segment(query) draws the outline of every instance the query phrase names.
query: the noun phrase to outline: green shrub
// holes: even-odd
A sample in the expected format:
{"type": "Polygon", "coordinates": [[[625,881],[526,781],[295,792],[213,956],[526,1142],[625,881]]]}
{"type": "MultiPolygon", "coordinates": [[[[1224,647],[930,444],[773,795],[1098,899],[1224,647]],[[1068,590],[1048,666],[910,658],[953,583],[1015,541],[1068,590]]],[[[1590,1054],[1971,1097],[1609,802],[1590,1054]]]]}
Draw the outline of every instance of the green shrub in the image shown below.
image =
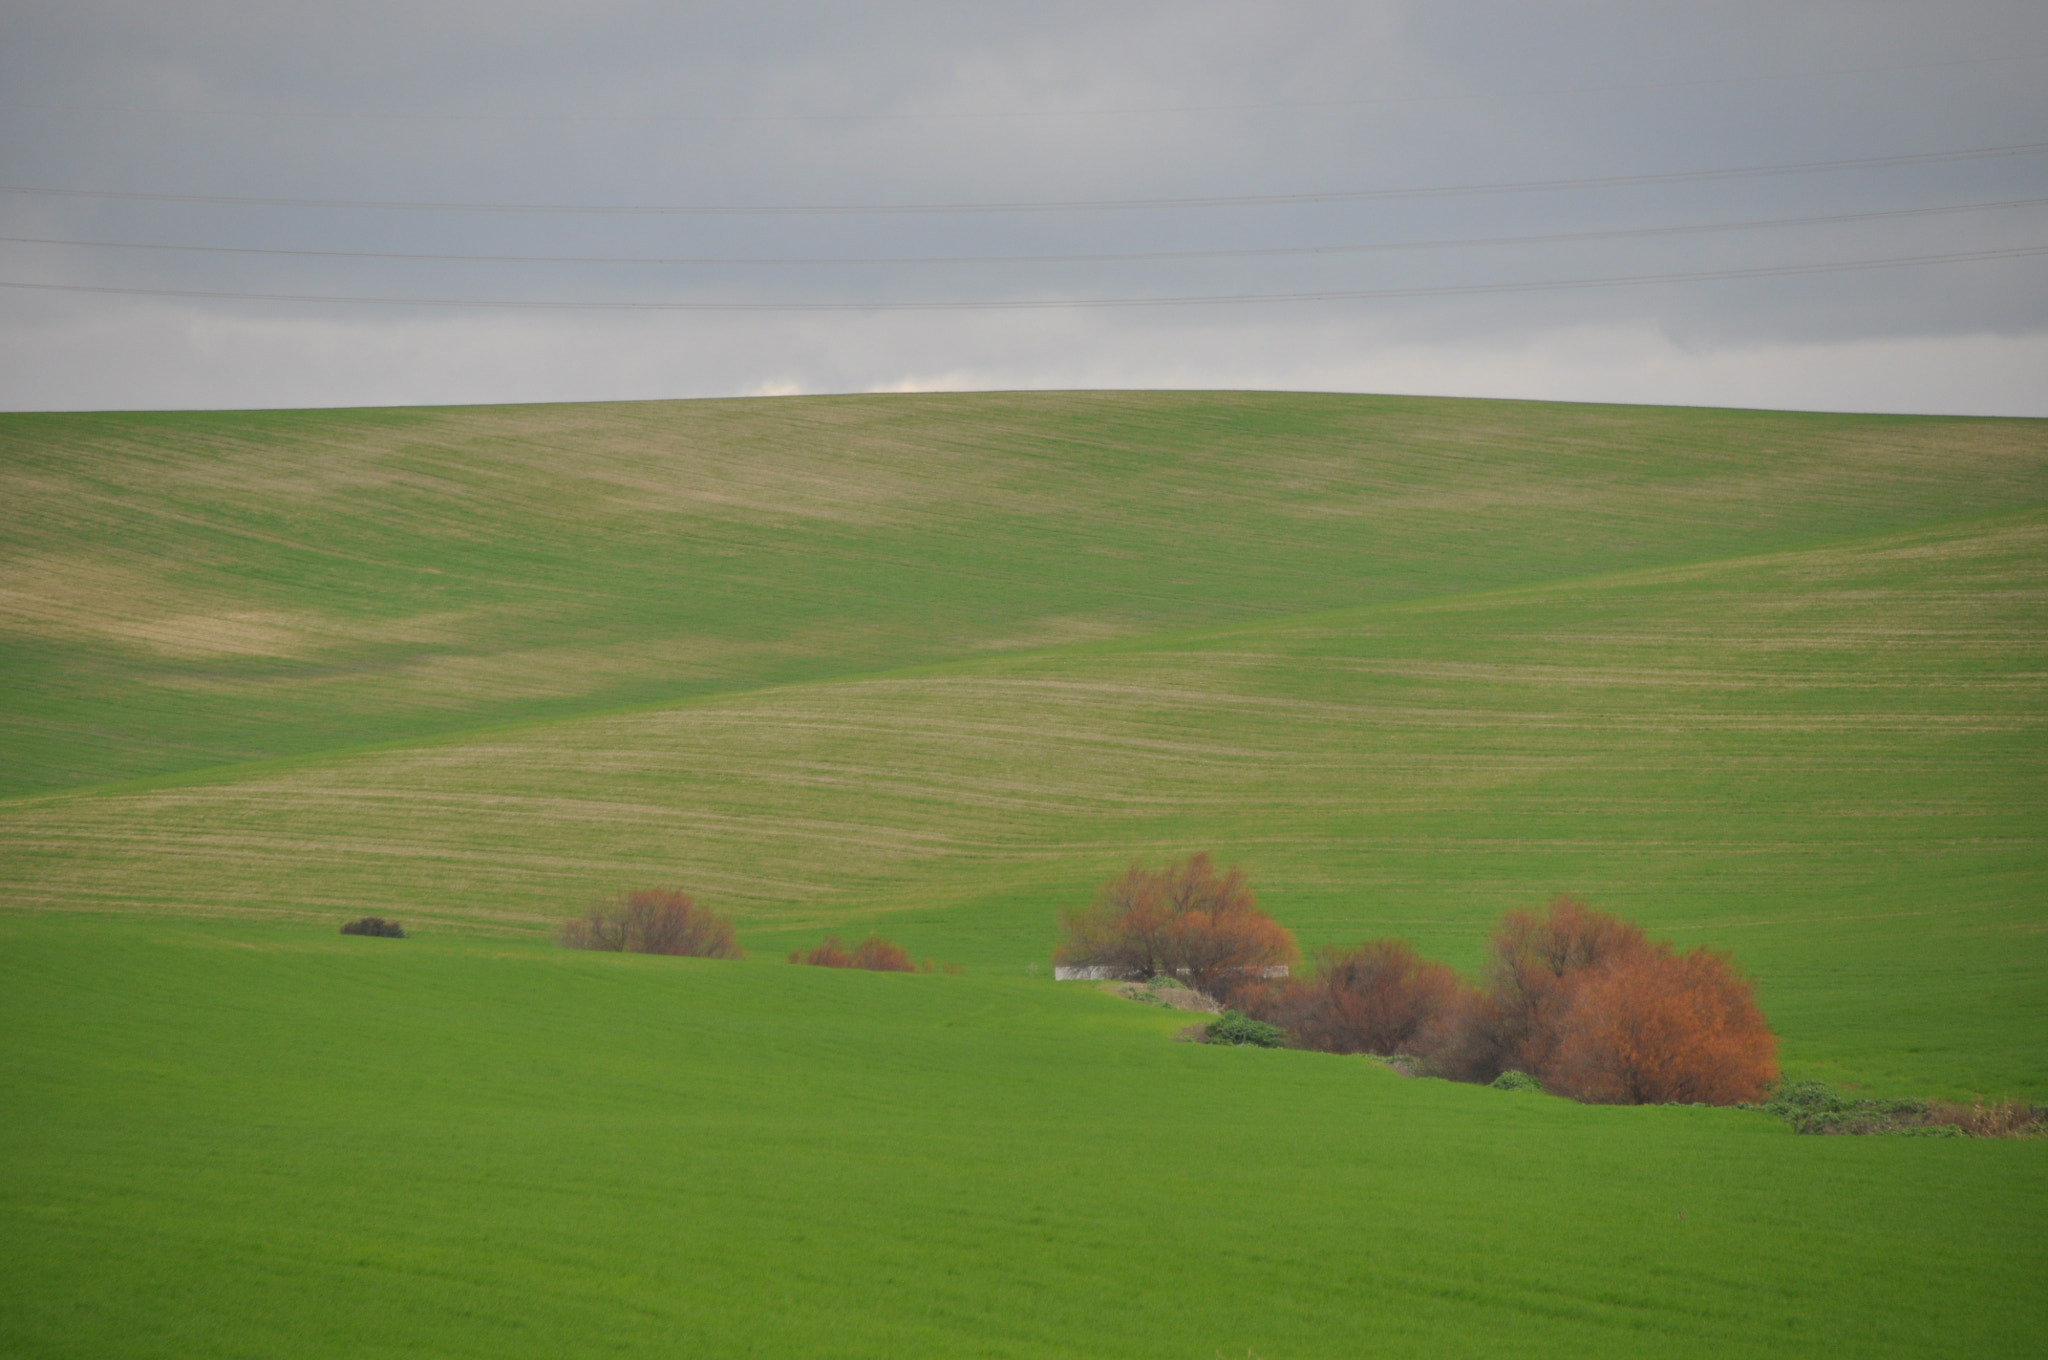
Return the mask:
{"type": "Polygon", "coordinates": [[[1936,1131],[1955,1128],[1954,1124],[1931,1122],[1928,1102],[1913,1098],[1877,1100],[1851,1098],[1824,1082],[1809,1080],[1782,1085],[1765,1102],[1744,1106],[1777,1116],[1802,1134],[1844,1134],[1913,1133],[1919,1136],[1958,1136],[1936,1131]]]}
{"type": "Polygon", "coordinates": [[[1544,1089],[1537,1079],[1521,1071],[1510,1070],[1503,1072],[1488,1084],[1493,1088],[1508,1091],[1531,1091],[1540,1092],[1544,1089]]]}
{"type": "Polygon", "coordinates": [[[1284,1047],[1285,1033],[1277,1026],[1254,1019],[1234,1010],[1227,1010],[1205,1027],[1207,1042],[1212,1044],[1249,1045],[1272,1048],[1284,1047]]]}

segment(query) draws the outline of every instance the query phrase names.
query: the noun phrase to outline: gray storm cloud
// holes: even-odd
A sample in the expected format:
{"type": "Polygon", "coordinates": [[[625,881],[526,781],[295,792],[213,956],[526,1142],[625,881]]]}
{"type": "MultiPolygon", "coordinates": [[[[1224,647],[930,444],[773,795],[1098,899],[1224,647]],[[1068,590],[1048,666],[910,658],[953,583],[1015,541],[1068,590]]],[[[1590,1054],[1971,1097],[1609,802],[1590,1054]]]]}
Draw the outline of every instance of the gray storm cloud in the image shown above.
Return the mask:
{"type": "Polygon", "coordinates": [[[2048,415],[2048,11],[2037,5],[1039,5],[983,14],[949,6],[14,5],[0,23],[0,399],[11,409],[533,400],[952,387],[1181,386],[1305,388],[2048,415]]]}

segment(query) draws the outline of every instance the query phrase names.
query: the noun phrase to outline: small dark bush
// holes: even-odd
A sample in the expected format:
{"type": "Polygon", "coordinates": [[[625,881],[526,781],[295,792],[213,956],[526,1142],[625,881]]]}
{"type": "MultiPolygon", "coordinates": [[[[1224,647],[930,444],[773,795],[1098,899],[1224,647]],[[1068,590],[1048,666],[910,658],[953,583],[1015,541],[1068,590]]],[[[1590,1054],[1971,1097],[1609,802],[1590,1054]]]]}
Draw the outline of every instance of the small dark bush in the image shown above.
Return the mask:
{"type": "Polygon", "coordinates": [[[871,935],[849,952],[837,936],[828,936],[822,944],[809,951],[792,951],[787,958],[790,963],[837,968],[858,968],[873,971],[913,972],[918,971],[907,951],[878,935],[871,935]]]}
{"type": "Polygon", "coordinates": [[[345,923],[340,928],[340,934],[389,938],[404,938],[404,932],[399,922],[376,916],[366,916],[345,923]]]}
{"type": "Polygon", "coordinates": [[[1203,1028],[1209,1044],[1248,1045],[1271,1048],[1284,1047],[1286,1034],[1277,1026],[1255,1019],[1240,1012],[1227,1011],[1203,1028]]]}
{"type": "Polygon", "coordinates": [[[742,959],[746,956],[736,941],[730,921],[698,906],[687,894],[675,890],[647,889],[631,891],[613,903],[591,906],[582,917],[565,922],[557,931],[557,942],[566,947],[592,950],[733,959],[742,959]]]}
{"type": "Polygon", "coordinates": [[[1534,1078],[1522,1072],[1510,1070],[1502,1073],[1489,1084],[1492,1088],[1510,1091],[1542,1091],[1542,1085],[1534,1078]]]}

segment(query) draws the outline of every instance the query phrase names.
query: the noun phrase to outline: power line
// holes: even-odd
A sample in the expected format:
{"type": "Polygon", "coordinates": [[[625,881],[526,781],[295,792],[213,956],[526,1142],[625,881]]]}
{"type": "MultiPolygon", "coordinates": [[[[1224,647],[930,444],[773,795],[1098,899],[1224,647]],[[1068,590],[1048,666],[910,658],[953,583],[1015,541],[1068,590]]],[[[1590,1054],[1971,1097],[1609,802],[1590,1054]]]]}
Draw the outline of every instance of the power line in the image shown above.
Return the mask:
{"type": "Polygon", "coordinates": [[[1259,195],[1229,195],[1113,200],[1069,200],[972,203],[695,205],[582,205],[332,199],[190,194],[0,185],[0,193],[58,197],[236,206],[522,214],[760,216],[772,215],[904,215],[1248,207],[1468,196],[1699,182],[2037,155],[2048,152],[2048,141],[1997,147],[1692,171],[1411,188],[1356,190],[1259,195]]]}
{"type": "Polygon", "coordinates": [[[1555,281],[1272,293],[1078,299],[1036,299],[875,302],[574,301],[538,301],[285,294],[0,281],[0,288],[34,291],[242,301],[508,310],[732,312],[823,312],[1039,310],[1375,300],[1559,291],[1695,282],[1770,278],[1956,263],[2007,260],[2048,255],[2048,246],[2041,246],[1802,265],[1774,266],[1555,281]]]}
{"type": "Polygon", "coordinates": [[[978,265],[1064,263],[1112,263],[1206,259],[1242,259],[1549,244],[1715,233],[1909,218],[2048,205],[2048,196],[1953,205],[1691,225],[1676,225],[1507,236],[1234,249],[957,256],[812,256],[808,257],[698,256],[620,257],[334,250],[96,241],[44,237],[0,236],[0,243],[42,245],[77,248],[303,258],[472,263],[662,266],[978,265]]]}
{"type": "Polygon", "coordinates": [[[554,123],[696,123],[716,125],[773,123],[916,122],[1152,116],[1194,113],[1234,113],[1547,98],[1675,89],[1711,88],[2043,61],[2048,53],[2033,52],[1870,67],[1842,67],[1687,80],[1609,83],[1602,85],[1317,99],[1063,109],[850,113],[737,113],[723,112],[611,114],[534,113],[436,113],[393,111],[329,113],[285,110],[30,102],[0,103],[0,110],[25,112],[112,113],[184,117],[285,119],[331,122],[554,123]]]}

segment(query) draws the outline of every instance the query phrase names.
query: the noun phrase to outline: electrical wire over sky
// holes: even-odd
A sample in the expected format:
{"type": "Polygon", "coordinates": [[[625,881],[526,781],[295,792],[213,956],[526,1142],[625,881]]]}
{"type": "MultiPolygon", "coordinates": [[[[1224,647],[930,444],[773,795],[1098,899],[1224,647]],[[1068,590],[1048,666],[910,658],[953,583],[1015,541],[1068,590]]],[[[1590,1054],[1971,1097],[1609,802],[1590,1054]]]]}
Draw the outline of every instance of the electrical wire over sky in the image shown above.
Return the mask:
{"type": "Polygon", "coordinates": [[[987,202],[787,204],[572,204],[283,198],[26,186],[0,184],[0,193],[221,206],[466,213],[690,216],[820,216],[1129,211],[1348,203],[1426,198],[1480,196],[1691,183],[2041,155],[2048,152],[2048,141],[2003,146],[1771,165],[1494,183],[1251,194],[1096,200],[1020,200],[987,202]]]}
{"type": "MultiPolygon", "coordinates": [[[[911,0],[885,0],[858,17],[769,3],[707,25],[617,0],[570,24],[540,13],[505,18],[494,66],[470,61],[457,8],[379,9],[379,28],[178,26],[126,0],[88,0],[84,10],[0,19],[0,404],[64,404],[63,392],[204,403],[676,395],[931,386],[1263,385],[1742,401],[1741,393],[1630,387],[1646,353],[1677,374],[1716,354],[1777,353],[1758,372],[1811,361],[1872,401],[1899,400],[1898,380],[1854,377],[1853,347],[1976,345],[1971,373],[2019,372],[2048,341],[2048,15],[1994,2],[1847,35],[1786,7],[1741,3],[1709,17],[1371,3],[1340,15],[1316,5],[1222,6],[1197,25],[1180,9],[1136,3],[946,20],[911,0]]],[[[1904,372],[1961,371],[1926,357],[1904,372]]]]}

